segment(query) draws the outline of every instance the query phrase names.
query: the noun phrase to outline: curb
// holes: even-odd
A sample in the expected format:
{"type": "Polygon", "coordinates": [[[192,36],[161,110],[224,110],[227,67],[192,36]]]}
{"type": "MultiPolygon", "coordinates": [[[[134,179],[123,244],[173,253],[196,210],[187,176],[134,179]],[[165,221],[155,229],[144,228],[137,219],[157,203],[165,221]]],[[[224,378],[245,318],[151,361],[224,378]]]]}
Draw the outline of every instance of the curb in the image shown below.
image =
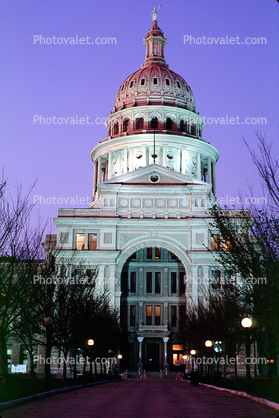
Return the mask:
{"type": "Polygon", "coordinates": [[[244,397],[256,402],[263,404],[272,408],[276,410],[279,410],[279,404],[268,400],[263,398],[261,398],[248,394],[245,392],[233,390],[225,388],[222,388],[215,386],[207,384],[200,384],[200,385],[215,389],[221,391],[223,391],[231,393],[235,395],[244,397]]]}
{"type": "MultiPolygon", "coordinates": [[[[204,386],[210,388],[221,391],[223,391],[239,396],[250,399],[251,400],[262,404],[272,408],[276,410],[279,410],[279,404],[272,401],[270,401],[266,399],[257,397],[246,393],[247,392],[233,390],[216,386],[211,385],[203,383],[199,383],[200,386],[204,386]]],[[[191,381],[189,380],[183,380],[189,382],[191,381]]]]}
{"type": "Polygon", "coordinates": [[[81,385],[78,385],[64,388],[52,390],[47,392],[43,392],[33,395],[26,397],[13,400],[2,403],[0,403],[0,410],[2,410],[17,406],[34,401],[54,396],[54,395],[69,392],[75,390],[89,387],[106,383],[115,382],[121,382],[121,378],[116,380],[107,380],[99,382],[94,382],[81,385]]]}

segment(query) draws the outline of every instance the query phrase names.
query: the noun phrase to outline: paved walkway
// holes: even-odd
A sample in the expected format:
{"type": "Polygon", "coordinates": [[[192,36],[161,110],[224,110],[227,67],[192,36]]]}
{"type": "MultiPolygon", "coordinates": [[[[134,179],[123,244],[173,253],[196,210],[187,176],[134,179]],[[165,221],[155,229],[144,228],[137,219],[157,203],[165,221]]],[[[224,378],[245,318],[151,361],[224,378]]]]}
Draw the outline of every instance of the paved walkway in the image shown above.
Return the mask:
{"type": "Polygon", "coordinates": [[[203,387],[193,387],[187,382],[163,380],[151,381],[128,380],[100,385],[63,394],[5,411],[0,411],[0,418],[68,418],[72,417],[81,418],[137,418],[155,417],[219,418],[266,418],[271,417],[276,418],[279,414],[275,410],[249,400],[230,394],[203,387]]]}

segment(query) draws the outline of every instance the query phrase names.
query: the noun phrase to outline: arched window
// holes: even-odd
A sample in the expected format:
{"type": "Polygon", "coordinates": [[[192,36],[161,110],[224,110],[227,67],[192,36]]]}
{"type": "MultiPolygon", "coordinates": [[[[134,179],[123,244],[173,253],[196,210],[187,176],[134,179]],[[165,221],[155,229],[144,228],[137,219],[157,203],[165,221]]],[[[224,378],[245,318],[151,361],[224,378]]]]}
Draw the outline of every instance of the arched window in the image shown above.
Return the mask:
{"type": "Polygon", "coordinates": [[[120,134],[119,133],[119,125],[117,121],[114,125],[114,135],[120,134]]]}
{"type": "Polygon", "coordinates": [[[136,129],[139,130],[143,129],[143,118],[140,118],[136,120],[136,129]]]}
{"type": "Polygon", "coordinates": [[[153,119],[151,121],[151,129],[157,129],[158,127],[158,119],[157,117],[153,117],[153,119]]]}
{"type": "Polygon", "coordinates": [[[180,132],[184,132],[184,124],[183,120],[181,120],[179,126],[179,128],[180,132]]]}
{"type": "Polygon", "coordinates": [[[171,118],[167,118],[166,121],[166,129],[168,130],[172,130],[172,122],[171,118]]]}
{"type": "Polygon", "coordinates": [[[123,121],[123,132],[127,132],[129,125],[129,119],[127,119],[123,121]]]}
{"type": "Polygon", "coordinates": [[[196,129],[195,125],[191,125],[191,134],[194,135],[196,134],[196,129]]]}

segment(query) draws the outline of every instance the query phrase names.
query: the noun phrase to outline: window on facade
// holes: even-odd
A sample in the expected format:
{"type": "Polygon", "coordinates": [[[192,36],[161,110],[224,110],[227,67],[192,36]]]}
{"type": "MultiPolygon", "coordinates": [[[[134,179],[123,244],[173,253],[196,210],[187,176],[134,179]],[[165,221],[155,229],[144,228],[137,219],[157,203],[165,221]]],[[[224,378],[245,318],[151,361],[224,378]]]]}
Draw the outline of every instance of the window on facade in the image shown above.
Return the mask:
{"type": "Polygon", "coordinates": [[[220,235],[216,234],[212,234],[214,235],[211,235],[211,251],[220,251],[220,235]]]}
{"type": "Polygon", "coordinates": [[[146,306],[146,325],[152,325],[152,306],[146,306]]]}
{"type": "Polygon", "coordinates": [[[186,314],[186,306],[184,305],[180,305],[179,308],[179,320],[180,324],[183,324],[185,322],[186,314]]]}
{"type": "Polygon", "coordinates": [[[134,85],[134,81],[131,81],[129,86],[131,89],[134,85]]]}
{"type": "Polygon", "coordinates": [[[184,130],[184,124],[182,120],[181,119],[179,126],[180,133],[181,132],[185,131],[184,130]]]}
{"type": "Polygon", "coordinates": [[[155,325],[160,325],[160,306],[155,306],[155,325]]]}
{"type": "Polygon", "coordinates": [[[232,247],[231,240],[230,242],[230,238],[229,236],[225,236],[223,239],[223,251],[231,251],[232,247]]]}
{"type": "Polygon", "coordinates": [[[147,272],[146,275],[146,293],[152,293],[152,272],[147,272]]]}
{"type": "Polygon", "coordinates": [[[179,275],[179,292],[181,295],[185,294],[185,279],[184,281],[185,274],[184,272],[180,272],[179,275]]]}
{"type": "Polygon", "coordinates": [[[120,320],[121,326],[126,327],[127,325],[127,305],[121,305],[120,316],[120,320]]]}
{"type": "Polygon", "coordinates": [[[127,119],[128,120],[124,120],[123,125],[123,132],[127,132],[129,125],[129,120],[127,119]]]}
{"type": "Polygon", "coordinates": [[[170,85],[170,81],[167,77],[166,81],[166,85],[169,86],[170,85]]]}
{"type": "Polygon", "coordinates": [[[152,259],[152,247],[148,248],[147,249],[147,258],[148,260],[152,259]]]}
{"type": "Polygon", "coordinates": [[[173,253],[171,253],[171,259],[173,260],[177,260],[177,258],[175,254],[173,253]]]}
{"type": "Polygon", "coordinates": [[[91,233],[89,234],[88,235],[88,249],[91,250],[96,250],[97,248],[97,234],[91,233]]]}
{"type": "Polygon", "coordinates": [[[177,286],[176,281],[177,277],[176,272],[171,272],[171,293],[176,293],[177,291],[177,286]]]}
{"type": "Polygon", "coordinates": [[[77,233],[76,236],[76,250],[84,250],[85,242],[85,234],[83,233],[77,233]]]}
{"type": "Polygon", "coordinates": [[[210,285],[212,289],[220,289],[221,287],[221,271],[216,269],[212,269],[211,267],[210,272],[210,285]]]}
{"type": "Polygon", "coordinates": [[[119,125],[120,124],[116,123],[114,125],[114,135],[117,135],[119,132],[119,125]]]}
{"type": "Polygon", "coordinates": [[[177,307],[175,306],[171,306],[171,326],[172,328],[177,326],[177,307]]]}
{"type": "Polygon", "coordinates": [[[161,272],[155,272],[155,293],[159,294],[160,292],[161,294],[161,272]]]}
{"type": "Polygon", "coordinates": [[[125,87],[125,84],[123,84],[121,88],[121,92],[123,92],[125,87]]]}
{"type": "Polygon", "coordinates": [[[172,122],[171,118],[167,118],[166,121],[166,128],[167,130],[171,130],[172,128],[172,122]]]}
{"type": "Polygon", "coordinates": [[[137,258],[137,252],[136,252],[132,254],[131,257],[132,260],[136,260],[137,258]]]}
{"type": "Polygon", "coordinates": [[[130,275],[130,292],[132,293],[136,293],[136,272],[131,272],[130,275]]]}
{"type": "Polygon", "coordinates": [[[161,258],[161,249],[156,247],[155,250],[155,259],[157,259],[157,260],[161,258]]]}
{"type": "Polygon", "coordinates": [[[121,275],[121,290],[123,294],[127,294],[128,290],[128,272],[123,271],[121,275]]]}
{"type": "Polygon", "coordinates": [[[135,305],[131,305],[130,308],[130,326],[134,327],[135,325],[136,310],[136,306],[135,305]]]}
{"type": "Polygon", "coordinates": [[[159,80],[155,77],[154,76],[153,83],[155,85],[157,85],[158,81],[159,80]]]}
{"type": "Polygon", "coordinates": [[[177,79],[177,86],[180,90],[181,86],[180,83],[177,79]]]}
{"type": "Polygon", "coordinates": [[[158,127],[158,120],[155,116],[151,121],[151,129],[157,129],[158,127]]]}
{"type": "Polygon", "coordinates": [[[141,79],[141,84],[142,86],[145,85],[145,79],[143,79],[145,78],[141,79]]]}
{"type": "Polygon", "coordinates": [[[139,130],[143,129],[143,118],[138,118],[136,121],[136,129],[139,130]]]}

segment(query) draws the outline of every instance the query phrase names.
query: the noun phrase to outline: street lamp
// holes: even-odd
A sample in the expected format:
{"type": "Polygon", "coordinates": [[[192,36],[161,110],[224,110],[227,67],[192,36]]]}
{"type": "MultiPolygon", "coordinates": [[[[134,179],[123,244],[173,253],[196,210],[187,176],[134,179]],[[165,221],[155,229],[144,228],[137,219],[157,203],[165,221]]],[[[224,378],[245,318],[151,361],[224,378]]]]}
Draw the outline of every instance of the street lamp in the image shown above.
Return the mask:
{"type": "Polygon", "coordinates": [[[252,325],[252,320],[248,317],[246,317],[241,320],[241,324],[244,329],[245,329],[246,337],[246,352],[245,356],[246,360],[246,383],[249,383],[250,381],[250,340],[249,329],[250,329],[252,325]]]}
{"type": "Polygon", "coordinates": [[[205,346],[208,348],[212,347],[213,344],[212,341],[208,340],[206,341],[205,342],[205,346]]]}

